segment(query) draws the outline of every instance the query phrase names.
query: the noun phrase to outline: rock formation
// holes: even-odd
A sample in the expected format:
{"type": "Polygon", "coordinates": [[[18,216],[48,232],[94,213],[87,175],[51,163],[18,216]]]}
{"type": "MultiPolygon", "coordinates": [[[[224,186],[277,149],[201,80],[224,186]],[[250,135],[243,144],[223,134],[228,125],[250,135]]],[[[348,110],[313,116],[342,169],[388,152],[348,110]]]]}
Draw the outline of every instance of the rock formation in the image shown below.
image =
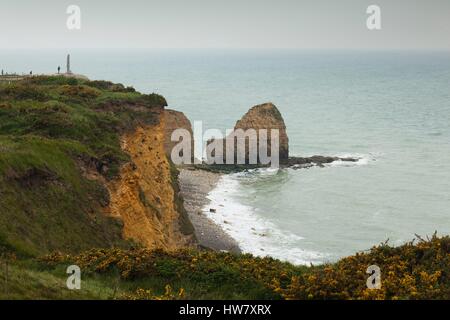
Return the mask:
{"type": "Polygon", "coordinates": [[[191,145],[191,157],[193,160],[194,148],[193,132],[191,123],[187,117],[181,112],[173,110],[167,109],[164,112],[164,116],[163,123],[164,121],[165,130],[164,128],[165,136],[164,147],[166,155],[170,158],[173,147],[179,142],[175,141],[171,141],[171,136],[174,130],[179,129],[186,129],[190,134],[192,138],[191,145]]]}
{"type": "MultiPolygon", "coordinates": [[[[274,128],[279,130],[279,155],[280,163],[286,162],[289,156],[289,147],[288,142],[289,142],[283,117],[277,108],[273,103],[264,103],[266,104],[257,105],[251,108],[236,124],[234,130],[240,129],[244,130],[253,129],[257,131],[261,129],[266,129],[269,131],[274,128]]],[[[271,151],[270,137],[270,133],[268,133],[268,150],[271,151]]]]}
{"type": "MultiPolygon", "coordinates": [[[[271,129],[277,129],[279,134],[279,160],[281,164],[287,163],[289,156],[289,152],[288,137],[286,131],[286,127],[282,115],[273,103],[264,103],[253,107],[237,122],[234,128],[235,133],[239,130],[245,132],[250,129],[256,130],[256,142],[249,138],[245,137],[245,164],[250,164],[249,149],[249,145],[253,143],[259,148],[260,130],[267,130],[267,154],[271,155],[272,150],[271,141],[271,129]]],[[[235,162],[236,163],[238,151],[238,141],[235,140],[234,152],[235,162]]],[[[224,163],[226,156],[226,138],[221,142],[217,142],[223,144],[223,150],[224,163]]],[[[207,145],[211,145],[215,140],[210,140],[207,145]]],[[[260,164],[261,162],[258,155],[257,163],[260,164]]],[[[212,151],[213,158],[217,154],[212,151]]]]}
{"type": "Polygon", "coordinates": [[[314,166],[323,167],[327,164],[333,163],[333,162],[337,161],[350,162],[354,162],[352,163],[358,162],[361,158],[344,157],[324,156],[317,155],[309,157],[290,157],[285,165],[287,167],[294,169],[300,169],[314,167],[314,166]]]}

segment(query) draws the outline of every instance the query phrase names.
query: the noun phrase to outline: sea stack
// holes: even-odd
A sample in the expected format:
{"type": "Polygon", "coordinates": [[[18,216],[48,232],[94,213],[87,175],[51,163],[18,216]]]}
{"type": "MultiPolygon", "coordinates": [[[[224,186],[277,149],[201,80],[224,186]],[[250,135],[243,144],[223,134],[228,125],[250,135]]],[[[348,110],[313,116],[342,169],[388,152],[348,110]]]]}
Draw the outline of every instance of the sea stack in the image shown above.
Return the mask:
{"type": "MultiPolygon", "coordinates": [[[[259,145],[260,135],[260,130],[266,130],[267,136],[267,154],[272,156],[271,134],[273,129],[277,129],[279,134],[279,164],[287,164],[289,156],[288,136],[287,138],[286,127],[282,115],[274,104],[269,102],[252,107],[241,119],[237,121],[234,129],[234,134],[238,135],[237,130],[239,130],[244,133],[245,138],[245,150],[243,154],[245,163],[245,165],[254,164],[261,165],[262,162],[258,155],[252,160],[249,153],[249,145],[256,145],[258,149],[262,146],[259,145]],[[245,134],[245,132],[249,132],[250,129],[254,130],[255,135],[255,141],[245,134]]],[[[227,163],[226,146],[234,138],[230,135],[225,139],[221,139],[221,141],[212,139],[207,142],[207,145],[213,149],[210,155],[212,158],[207,161],[212,164],[217,157],[223,157],[225,163],[227,163]],[[222,155],[216,154],[216,150],[214,147],[223,143],[222,155]]],[[[234,163],[238,163],[237,160],[239,154],[238,149],[239,141],[235,140],[234,147],[234,163]]]]}
{"type": "Polygon", "coordinates": [[[258,134],[259,139],[259,129],[268,129],[268,139],[267,141],[268,149],[269,153],[271,149],[270,134],[270,130],[275,129],[279,130],[279,155],[280,163],[286,163],[289,156],[289,142],[283,117],[278,109],[273,103],[269,102],[252,107],[235,125],[234,130],[241,129],[243,130],[254,129],[258,134]]]}

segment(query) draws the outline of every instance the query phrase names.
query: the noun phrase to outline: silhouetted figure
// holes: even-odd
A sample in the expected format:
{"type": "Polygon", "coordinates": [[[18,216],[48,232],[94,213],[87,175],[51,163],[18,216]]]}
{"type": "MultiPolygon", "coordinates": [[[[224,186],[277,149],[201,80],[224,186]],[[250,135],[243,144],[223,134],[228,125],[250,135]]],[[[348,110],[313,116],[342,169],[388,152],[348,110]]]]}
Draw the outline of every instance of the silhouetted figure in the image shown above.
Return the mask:
{"type": "Polygon", "coordinates": [[[33,74],[31,70],[30,72],[30,76],[33,74]]]}
{"type": "Polygon", "coordinates": [[[58,74],[60,74],[60,71],[61,67],[59,65],[58,67],[58,74]]]}
{"type": "Polygon", "coordinates": [[[2,77],[4,74],[4,70],[2,68],[1,73],[2,77]]]}

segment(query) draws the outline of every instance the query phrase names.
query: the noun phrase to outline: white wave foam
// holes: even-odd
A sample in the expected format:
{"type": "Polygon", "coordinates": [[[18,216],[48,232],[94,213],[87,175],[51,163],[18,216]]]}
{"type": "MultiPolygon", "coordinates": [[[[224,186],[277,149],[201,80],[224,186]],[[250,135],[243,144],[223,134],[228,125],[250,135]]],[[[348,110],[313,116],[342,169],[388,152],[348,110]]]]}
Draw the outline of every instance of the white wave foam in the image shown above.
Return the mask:
{"type": "MultiPolygon", "coordinates": [[[[222,177],[217,186],[208,196],[210,203],[204,210],[205,214],[212,220],[223,228],[225,232],[237,241],[242,251],[246,253],[250,253],[256,256],[269,256],[296,264],[307,264],[311,263],[316,264],[322,263],[326,257],[326,255],[316,252],[304,250],[298,247],[298,241],[303,238],[289,232],[281,230],[271,222],[261,216],[256,209],[242,204],[234,200],[239,192],[239,182],[237,179],[238,174],[235,174],[222,177]],[[209,208],[214,208],[216,212],[210,212],[209,208]]],[[[263,169],[262,174],[271,174],[274,172],[270,169],[263,169]]]]}
{"type": "Polygon", "coordinates": [[[372,162],[376,161],[375,155],[371,154],[360,154],[354,153],[352,154],[348,153],[346,154],[341,154],[335,155],[336,157],[343,158],[352,158],[357,159],[359,160],[355,162],[338,160],[331,163],[324,165],[327,167],[345,167],[364,166],[368,165],[372,162]]]}
{"type": "MultiPolygon", "coordinates": [[[[242,251],[257,256],[269,256],[296,264],[320,264],[332,257],[324,253],[301,249],[298,244],[303,238],[288,231],[282,230],[266,218],[255,208],[240,203],[239,199],[246,190],[242,190],[240,180],[250,181],[270,179],[278,174],[279,168],[257,168],[238,173],[223,176],[216,187],[208,196],[210,204],[203,210],[206,216],[222,227],[224,231],[237,241],[242,251]],[[214,208],[217,212],[210,212],[209,208],[214,208]]],[[[356,162],[338,160],[324,166],[328,167],[346,167],[365,166],[376,160],[375,156],[371,154],[342,153],[334,156],[342,158],[358,158],[356,162]]]]}
{"type": "Polygon", "coordinates": [[[268,167],[270,168],[260,168],[250,169],[236,173],[235,172],[234,176],[247,176],[250,174],[257,174],[259,177],[272,176],[276,175],[279,172],[280,168],[274,168],[268,167]]]}

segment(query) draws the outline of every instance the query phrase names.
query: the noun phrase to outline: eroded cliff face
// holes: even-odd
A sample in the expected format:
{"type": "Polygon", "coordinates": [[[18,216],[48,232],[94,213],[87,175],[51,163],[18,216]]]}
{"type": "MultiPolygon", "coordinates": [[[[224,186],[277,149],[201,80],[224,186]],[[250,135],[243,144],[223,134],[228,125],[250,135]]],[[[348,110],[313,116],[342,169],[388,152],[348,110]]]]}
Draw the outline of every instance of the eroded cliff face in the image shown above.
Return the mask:
{"type": "Polygon", "coordinates": [[[165,134],[165,141],[164,145],[165,151],[167,156],[170,158],[173,147],[178,144],[178,141],[171,141],[171,136],[173,132],[178,129],[184,129],[188,131],[192,138],[191,143],[191,160],[193,161],[194,150],[194,146],[193,133],[192,126],[190,120],[181,112],[169,109],[165,109],[164,112],[165,134]]]}
{"type": "Polygon", "coordinates": [[[124,238],[132,240],[148,248],[155,248],[174,249],[194,244],[193,234],[186,234],[184,223],[189,223],[185,218],[179,207],[178,191],[174,184],[174,173],[171,169],[164,150],[165,134],[164,116],[161,114],[159,124],[140,126],[133,131],[122,136],[121,144],[123,149],[130,155],[131,161],[122,167],[120,171],[120,178],[106,184],[110,194],[110,204],[107,210],[109,214],[122,220],[124,225],[123,232],[124,238]]]}

